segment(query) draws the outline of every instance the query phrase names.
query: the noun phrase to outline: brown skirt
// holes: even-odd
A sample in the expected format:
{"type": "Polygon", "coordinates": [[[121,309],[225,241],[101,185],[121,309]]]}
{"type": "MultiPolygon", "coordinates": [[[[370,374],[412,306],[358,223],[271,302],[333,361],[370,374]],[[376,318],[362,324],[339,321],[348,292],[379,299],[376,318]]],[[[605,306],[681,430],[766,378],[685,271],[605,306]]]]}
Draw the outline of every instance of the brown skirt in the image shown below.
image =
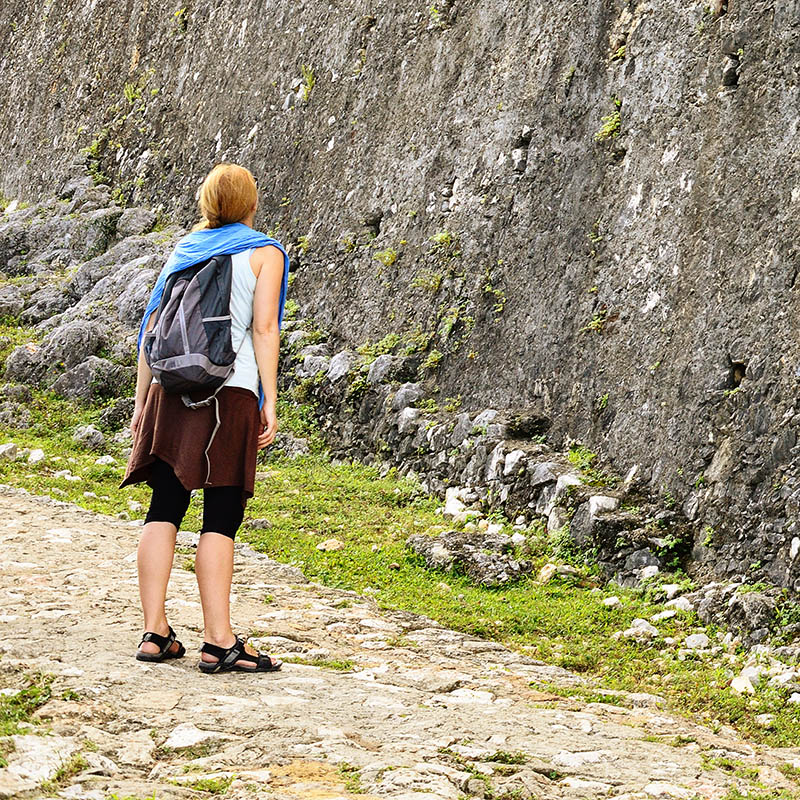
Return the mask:
{"type": "MultiPolygon", "coordinates": [[[[156,457],[171,465],[182,485],[188,490],[220,486],[243,486],[242,505],[253,495],[256,466],[257,440],[262,429],[257,398],[250,390],[239,387],[224,387],[218,392],[220,425],[208,452],[208,462],[205,453],[216,423],[214,403],[205,408],[191,409],[185,406],[179,394],[167,394],[157,382],[150,387],[121,487],[149,480],[151,467],[156,457]]],[[[191,400],[202,400],[208,393],[192,393],[191,400]]]]}

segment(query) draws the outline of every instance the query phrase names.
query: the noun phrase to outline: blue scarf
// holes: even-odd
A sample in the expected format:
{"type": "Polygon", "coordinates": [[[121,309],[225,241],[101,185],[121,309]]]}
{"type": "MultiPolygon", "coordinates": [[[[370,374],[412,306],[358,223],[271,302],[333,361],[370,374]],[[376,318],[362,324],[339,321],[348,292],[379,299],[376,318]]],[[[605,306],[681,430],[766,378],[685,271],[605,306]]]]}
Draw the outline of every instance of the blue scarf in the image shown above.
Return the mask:
{"type": "MultiPolygon", "coordinates": [[[[203,229],[189,233],[180,239],[161,271],[149,299],[140,328],[137,343],[137,350],[141,348],[141,344],[147,320],[154,311],[158,308],[162,298],[166,279],[171,274],[208,259],[215,255],[238,253],[248,249],[271,245],[280,249],[284,257],[284,269],[280,292],[278,321],[279,329],[282,323],[288,285],[289,267],[289,258],[283,246],[276,240],[241,223],[233,223],[217,228],[203,229]]],[[[264,398],[263,389],[259,383],[259,408],[263,406],[264,398]]]]}

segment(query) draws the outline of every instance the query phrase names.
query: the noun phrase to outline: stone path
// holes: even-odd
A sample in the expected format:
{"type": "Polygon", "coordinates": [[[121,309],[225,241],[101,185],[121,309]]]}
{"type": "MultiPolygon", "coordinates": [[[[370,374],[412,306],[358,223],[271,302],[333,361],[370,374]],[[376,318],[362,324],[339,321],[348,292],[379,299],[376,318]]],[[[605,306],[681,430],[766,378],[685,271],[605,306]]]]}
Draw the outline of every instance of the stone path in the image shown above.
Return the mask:
{"type": "Polygon", "coordinates": [[[308,583],[297,570],[276,563],[244,547],[237,554],[233,609],[236,630],[254,633],[254,643],[283,657],[352,661],[349,671],[288,662],[279,674],[206,676],[196,669],[201,617],[194,575],[181,566],[188,556],[178,553],[170,587],[170,619],[189,651],[183,660],[150,666],[133,660],[140,624],[135,560],[136,526],[7,488],[0,491],[0,685],[21,687],[26,672],[41,671],[55,675],[54,698],[39,711],[47,736],[16,736],[7,769],[0,770],[0,796],[46,796],[40,784],[67,763],[73,767],[51,791],[65,798],[162,798],[203,796],[198,789],[227,789],[226,797],[329,800],[359,794],[405,800],[474,796],[500,798],[724,798],[732,786],[746,787],[746,780],[702,765],[703,755],[734,757],[753,767],[768,786],[792,788],[776,767],[800,758],[800,751],[757,750],[731,733],[718,735],[659,709],[653,696],[626,695],[626,707],[566,699],[533,689],[530,682],[579,683],[580,679],[560,669],[537,663],[498,645],[445,629],[426,618],[397,612],[380,612],[369,598],[308,583]]]}

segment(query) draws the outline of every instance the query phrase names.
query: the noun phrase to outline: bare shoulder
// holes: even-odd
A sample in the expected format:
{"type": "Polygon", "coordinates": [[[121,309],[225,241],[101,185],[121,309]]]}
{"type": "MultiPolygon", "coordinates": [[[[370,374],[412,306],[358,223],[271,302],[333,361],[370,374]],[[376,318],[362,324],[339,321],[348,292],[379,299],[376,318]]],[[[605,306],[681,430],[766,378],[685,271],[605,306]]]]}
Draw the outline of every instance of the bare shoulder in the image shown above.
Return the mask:
{"type": "Polygon", "coordinates": [[[282,271],[284,262],[283,252],[277,247],[273,245],[265,245],[254,249],[250,257],[250,266],[255,276],[259,277],[261,271],[264,266],[273,267],[279,267],[282,271]]]}

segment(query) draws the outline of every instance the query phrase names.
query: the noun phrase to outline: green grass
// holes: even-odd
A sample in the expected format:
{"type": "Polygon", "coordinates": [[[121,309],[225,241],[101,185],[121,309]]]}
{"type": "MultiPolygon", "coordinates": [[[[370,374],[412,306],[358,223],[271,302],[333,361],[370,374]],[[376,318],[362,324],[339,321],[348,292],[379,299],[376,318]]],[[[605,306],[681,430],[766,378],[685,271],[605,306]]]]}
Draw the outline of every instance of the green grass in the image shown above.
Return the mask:
{"type": "Polygon", "coordinates": [[[51,686],[53,678],[47,675],[39,674],[27,676],[25,685],[17,694],[0,696],[0,738],[25,732],[19,723],[29,723],[34,712],[48,701],[52,695],[51,686]]]}
{"type": "Polygon", "coordinates": [[[360,777],[360,772],[358,768],[346,762],[341,762],[338,766],[337,770],[339,775],[343,780],[345,788],[349,793],[355,794],[359,794],[363,793],[360,777]]]}
{"type": "Polygon", "coordinates": [[[338,671],[348,672],[353,670],[355,664],[351,660],[345,659],[340,660],[321,658],[306,658],[299,656],[291,656],[289,657],[282,657],[282,660],[287,663],[301,664],[338,671]]]}
{"type": "Polygon", "coordinates": [[[183,784],[194,790],[214,794],[226,794],[233,780],[233,776],[228,777],[210,778],[202,778],[189,784],[183,784]]]}

